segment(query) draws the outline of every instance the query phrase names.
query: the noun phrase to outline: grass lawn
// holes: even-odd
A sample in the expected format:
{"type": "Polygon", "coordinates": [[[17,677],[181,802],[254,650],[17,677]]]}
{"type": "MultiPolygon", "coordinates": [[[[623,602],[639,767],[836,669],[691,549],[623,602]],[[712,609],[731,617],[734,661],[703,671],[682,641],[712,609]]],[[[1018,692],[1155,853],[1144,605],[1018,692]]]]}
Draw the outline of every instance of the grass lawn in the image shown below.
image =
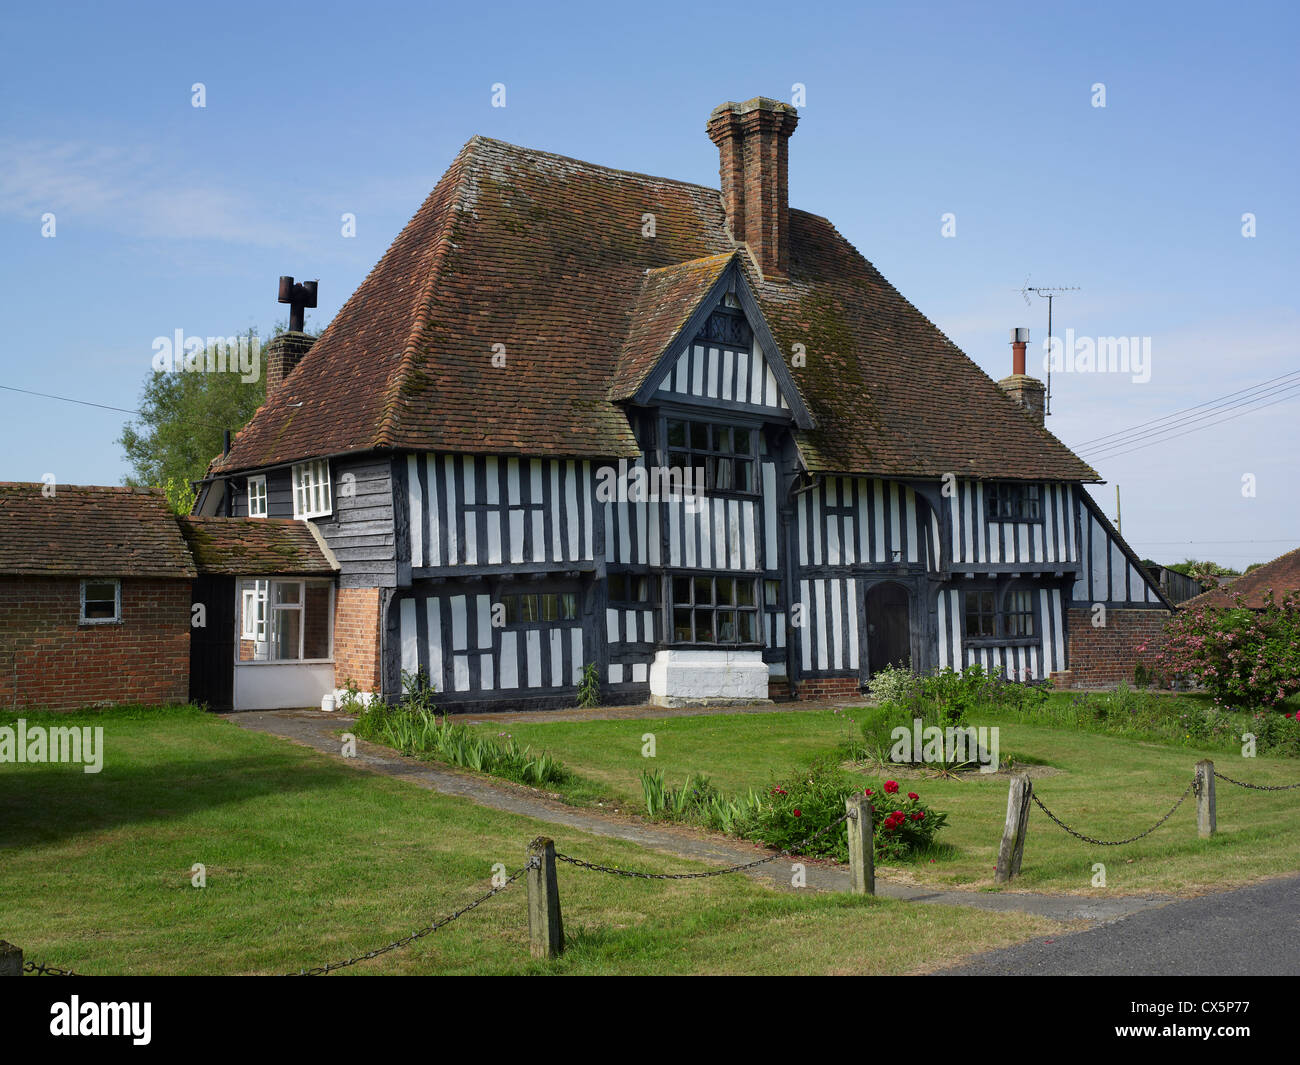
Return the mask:
{"type": "MultiPolygon", "coordinates": [[[[1253,792],[1218,782],[1218,836],[1202,841],[1196,835],[1194,797],[1190,796],[1170,821],[1146,839],[1120,847],[1091,847],[1067,835],[1033,807],[1021,878],[1014,885],[1022,889],[1090,893],[1197,892],[1300,870],[1300,792],[1253,792]],[[1092,888],[1095,862],[1106,864],[1107,888],[1092,888]]],[[[519,740],[551,752],[567,766],[633,810],[643,808],[639,778],[644,768],[663,769],[670,784],[678,784],[690,773],[705,773],[722,791],[739,792],[789,776],[816,754],[830,751],[854,729],[852,711],[820,710],[627,720],[512,724],[508,730],[519,740]],[[641,757],[642,734],[655,735],[657,757],[641,757]]],[[[1000,749],[1047,763],[1058,771],[1035,781],[1035,792],[1059,817],[1083,833],[1101,839],[1127,838],[1147,828],[1167,811],[1192,777],[1195,761],[1210,756],[1221,773],[1255,783],[1276,784],[1300,782],[1300,761],[1236,755],[989,717],[980,722],[1000,725],[1000,749]]],[[[950,818],[938,839],[951,849],[935,861],[881,868],[888,875],[938,884],[991,887],[997,848],[1005,818],[1008,782],[1003,776],[943,780],[891,770],[859,773],[865,783],[894,776],[950,818]]]]}
{"type": "MultiPolygon", "coordinates": [[[[492,865],[522,866],[530,838],[553,834],[562,850],[597,861],[653,871],[693,871],[704,867],[626,844],[561,829],[348,767],[328,757],[189,708],[78,715],[23,715],[29,724],[103,724],[106,750],[103,772],[91,775],[72,765],[0,765],[0,882],[5,886],[1,937],[22,946],[29,958],[91,974],[278,973],[334,961],[379,947],[458,907],[487,889],[492,865]],[[207,887],[191,887],[191,867],[206,865],[207,887]]],[[[525,887],[522,881],[441,931],[342,973],[765,973],[899,973],[938,967],[978,950],[1002,946],[1062,928],[1042,918],[847,896],[773,892],[739,875],[684,882],[632,881],[560,866],[560,889],[569,948],[556,962],[534,962],[528,955],[525,887]]],[[[794,743],[788,757],[805,753],[794,743]]]]}

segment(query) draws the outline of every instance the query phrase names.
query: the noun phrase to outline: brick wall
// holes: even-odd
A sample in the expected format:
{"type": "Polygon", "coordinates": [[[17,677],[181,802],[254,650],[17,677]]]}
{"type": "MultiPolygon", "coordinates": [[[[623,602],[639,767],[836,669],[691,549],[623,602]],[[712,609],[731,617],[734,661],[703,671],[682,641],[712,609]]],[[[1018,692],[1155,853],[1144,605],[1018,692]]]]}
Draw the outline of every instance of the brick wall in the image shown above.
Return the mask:
{"type": "Polygon", "coordinates": [[[188,701],[191,586],[187,580],[122,579],[121,586],[122,624],[80,625],[80,580],[76,578],[0,577],[0,710],[46,708],[67,711],[93,705],[178,703],[188,701]]]}
{"type": "Polygon", "coordinates": [[[1069,642],[1069,683],[1075,687],[1111,686],[1122,680],[1131,684],[1134,678],[1134,670],[1138,662],[1150,665],[1163,646],[1163,630],[1171,615],[1167,610],[1139,609],[1108,609],[1105,627],[1093,627],[1091,610],[1086,608],[1070,608],[1067,619],[1069,642]],[[1144,653],[1137,650],[1138,646],[1146,646],[1144,653]]]}
{"type": "Polygon", "coordinates": [[[353,680],[361,692],[382,691],[380,645],[381,620],[380,615],[380,588],[339,588],[336,593],[334,627],[334,662],[336,687],[343,687],[348,679],[353,680]]]}
{"type": "Polygon", "coordinates": [[[796,698],[800,700],[829,701],[855,699],[860,697],[860,681],[856,675],[847,677],[807,677],[799,680],[796,698]]]}

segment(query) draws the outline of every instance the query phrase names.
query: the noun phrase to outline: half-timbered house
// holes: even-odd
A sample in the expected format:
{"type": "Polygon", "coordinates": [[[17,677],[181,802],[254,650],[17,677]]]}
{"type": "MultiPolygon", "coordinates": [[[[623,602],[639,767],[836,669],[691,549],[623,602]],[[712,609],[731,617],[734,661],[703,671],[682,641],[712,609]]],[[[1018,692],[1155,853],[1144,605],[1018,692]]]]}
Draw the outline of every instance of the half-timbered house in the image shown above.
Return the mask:
{"type": "Polygon", "coordinates": [[[195,513],[314,522],[336,563],[334,678],[392,698],[406,673],[424,672],[449,706],[522,706],[570,703],[584,668],[595,665],[607,702],[850,696],[884,663],[901,662],[923,671],[980,664],[1028,681],[1066,673],[1097,612],[1166,611],[1169,604],[1082,487],[1100,477],[1043,427],[1042,386],[1024,371],[1025,331],[1013,333],[1014,373],[995,383],[904,298],[825,219],[787,206],[787,144],[798,118],[790,105],[761,99],[716,108],[707,125],[720,154],[721,189],[643,176],[475,136],[319,340],[289,332],[268,353],[268,400],[208,472],[195,513]]]}

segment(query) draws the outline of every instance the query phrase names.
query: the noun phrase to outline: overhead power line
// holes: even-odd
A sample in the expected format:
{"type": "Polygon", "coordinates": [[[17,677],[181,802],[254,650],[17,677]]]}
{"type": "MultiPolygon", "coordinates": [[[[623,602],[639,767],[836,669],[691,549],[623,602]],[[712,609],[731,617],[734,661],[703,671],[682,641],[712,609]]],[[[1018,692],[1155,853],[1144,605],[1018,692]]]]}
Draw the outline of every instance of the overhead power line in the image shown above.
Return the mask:
{"type": "MultiPolygon", "coordinates": [[[[65,402],[144,417],[148,416],[143,411],[113,406],[62,396],[29,390],[0,384],[0,389],[65,402]]],[[[205,422],[194,422],[194,424],[223,430],[227,427],[205,422]]]]}
{"type": "Polygon", "coordinates": [[[1182,416],[1209,407],[1221,406],[1227,401],[1250,392],[1257,392],[1285,379],[1300,380],[1300,368],[1268,380],[1185,409],[1129,427],[1123,430],[1082,441],[1074,446],[1078,449],[1087,449],[1089,445],[1098,444],[1128,435],[1146,427],[1173,420],[1181,420],[1182,416]]]}
{"type": "Polygon", "coordinates": [[[1300,380],[1279,389],[1254,397],[1245,403],[1232,405],[1205,416],[1213,420],[1194,419],[1130,437],[1102,447],[1086,450],[1083,455],[1090,461],[1102,458],[1110,459],[1171,441],[1194,432],[1225,423],[1250,413],[1254,413],[1290,399],[1300,398],[1300,380]],[[1270,396],[1275,397],[1266,402],[1257,402],[1270,396]],[[1181,432],[1168,432],[1177,428],[1184,428],[1181,432]],[[1225,413],[1235,409],[1237,413],[1225,413]]]}

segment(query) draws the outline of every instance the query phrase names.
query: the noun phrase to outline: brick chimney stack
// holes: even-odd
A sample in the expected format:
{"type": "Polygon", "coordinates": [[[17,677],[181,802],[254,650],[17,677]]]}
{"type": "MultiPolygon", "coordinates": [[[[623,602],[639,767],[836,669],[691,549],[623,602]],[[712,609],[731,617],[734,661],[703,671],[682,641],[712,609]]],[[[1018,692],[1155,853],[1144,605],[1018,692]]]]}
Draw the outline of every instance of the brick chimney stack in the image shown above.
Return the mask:
{"type": "Polygon", "coordinates": [[[785,280],[789,271],[788,140],[799,120],[795,107],[772,99],[757,97],[742,103],[728,102],[714,109],[709,118],[707,132],[719,149],[721,190],[727,223],[734,241],[745,244],[765,280],[785,280]]]}
{"type": "Polygon", "coordinates": [[[1026,351],[1029,340],[1029,329],[1021,327],[1010,330],[1013,364],[1012,375],[999,381],[999,385],[1015,403],[1023,409],[1028,416],[1041,425],[1045,420],[1045,386],[1041,381],[1026,374],[1026,351]]]}
{"type": "Polygon", "coordinates": [[[305,309],[317,307],[318,281],[295,282],[293,276],[280,276],[278,302],[290,305],[289,330],[273,338],[268,344],[265,351],[266,401],[271,399],[317,339],[304,332],[305,309]]]}

